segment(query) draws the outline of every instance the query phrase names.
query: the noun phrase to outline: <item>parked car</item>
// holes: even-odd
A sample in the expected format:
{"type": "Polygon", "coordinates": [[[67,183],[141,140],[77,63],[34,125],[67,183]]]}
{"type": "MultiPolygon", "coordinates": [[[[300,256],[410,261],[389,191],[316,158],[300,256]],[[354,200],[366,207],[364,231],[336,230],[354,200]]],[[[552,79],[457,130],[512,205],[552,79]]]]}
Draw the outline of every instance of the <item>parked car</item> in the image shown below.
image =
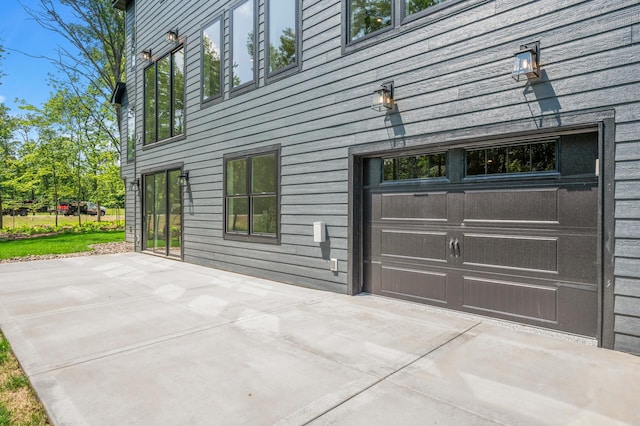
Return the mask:
{"type": "MultiPolygon", "coordinates": [[[[97,215],[98,209],[98,205],[95,203],[87,202],[86,205],[87,214],[92,215],[97,215]]],[[[104,206],[100,206],[100,216],[104,216],[106,213],[106,209],[104,206]]]]}
{"type": "Polygon", "coordinates": [[[87,214],[87,203],[83,201],[78,202],[76,201],[72,201],[70,202],[60,202],[57,207],[58,213],[67,216],[72,215],[76,216],[80,213],[81,214],[87,214]]]}

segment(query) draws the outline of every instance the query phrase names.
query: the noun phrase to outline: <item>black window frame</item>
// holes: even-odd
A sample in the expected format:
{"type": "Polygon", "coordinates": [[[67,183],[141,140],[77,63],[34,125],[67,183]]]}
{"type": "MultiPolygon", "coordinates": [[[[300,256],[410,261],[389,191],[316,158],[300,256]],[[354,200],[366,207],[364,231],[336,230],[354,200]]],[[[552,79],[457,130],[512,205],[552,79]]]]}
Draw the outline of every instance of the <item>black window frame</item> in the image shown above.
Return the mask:
{"type": "Polygon", "coordinates": [[[274,244],[280,244],[281,238],[281,220],[280,216],[281,208],[281,190],[280,186],[281,178],[281,145],[276,145],[244,151],[231,153],[223,155],[223,189],[223,239],[228,240],[243,241],[248,242],[274,244]],[[265,194],[251,194],[251,159],[255,157],[266,156],[264,155],[274,154],[275,160],[275,187],[276,209],[276,230],[275,235],[257,234],[252,233],[251,212],[254,198],[258,198],[265,194]],[[240,159],[247,159],[247,165],[245,182],[246,186],[246,198],[248,199],[247,214],[247,229],[246,233],[240,232],[228,231],[228,227],[227,220],[228,200],[232,198],[238,198],[241,196],[235,195],[227,195],[227,162],[240,159]]]}
{"type": "Polygon", "coordinates": [[[170,51],[156,59],[143,69],[143,124],[142,143],[143,149],[155,145],[185,138],[187,118],[186,109],[186,45],[180,44],[170,51]],[[157,63],[169,57],[170,68],[169,71],[170,82],[169,86],[170,100],[169,120],[170,126],[170,136],[162,139],[158,138],[158,72],[157,63]],[[182,100],[183,104],[182,131],[181,133],[174,134],[174,123],[173,123],[175,99],[174,98],[175,89],[174,84],[174,62],[173,55],[182,50],[184,59],[183,68],[183,93],[182,100]],[[154,100],[155,114],[154,132],[155,138],[151,141],[147,141],[146,137],[147,129],[147,99],[146,76],[147,70],[154,67],[154,91],[155,96],[154,100]]]}
{"type": "Polygon", "coordinates": [[[224,85],[225,65],[224,44],[224,15],[222,12],[204,25],[203,25],[200,31],[200,68],[201,72],[200,93],[201,105],[206,106],[219,102],[223,99],[225,90],[224,85]],[[220,94],[205,99],[204,88],[205,77],[204,68],[205,64],[204,57],[204,31],[216,23],[218,22],[220,29],[220,36],[221,46],[219,46],[220,50],[220,94]]]}
{"type": "Polygon", "coordinates": [[[301,37],[302,22],[301,15],[302,8],[301,1],[303,0],[293,0],[295,3],[295,32],[296,38],[295,42],[296,50],[296,58],[295,62],[287,66],[274,71],[270,71],[270,32],[271,0],[265,0],[264,29],[265,27],[264,35],[265,79],[267,83],[284,77],[300,71],[302,46],[301,37]]]}
{"type": "MultiPolygon", "coordinates": [[[[500,179],[520,177],[556,176],[561,175],[561,160],[561,141],[559,137],[539,140],[521,141],[517,143],[511,143],[464,148],[464,180],[500,179]],[[547,144],[548,143],[554,143],[554,170],[534,170],[531,163],[529,171],[517,172],[508,172],[510,171],[501,172],[489,173],[487,164],[488,162],[487,151],[495,149],[503,149],[507,150],[507,157],[509,148],[547,144]],[[469,174],[468,169],[468,153],[477,151],[484,151],[484,174],[469,174]]],[[[530,154],[530,162],[532,161],[531,152],[530,154]]]]}
{"type": "Polygon", "coordinates": [[[258,11],[258,0],[240,0],[229,7],[229,65],[229,90],[230,96],[241,94],[253,90],[258,87],[258,59],[259,43],[255,43],[258,41],[258,11]],[[234,54],[234,50],[233,46],[234,40],[233,34],[234,22],[234,11],[247,2],[253,2],[253,32],[254,36],[253,67],[253,80],[246,82],[234,87],[233,82],[234,74],[233,70],[234,54]]]}
{"type": "MultiPolygon", "coordinates": [[[[436,5],[427,8],[419,12],[406,16],[406,11],[405,0],[392,0],[392,18],[391,25],[354,40],[350,39],[350,21],[351,0],[342,0],[342,50],[343,54],[352,52],[370,46],[399,35],[406,30],[433,24],[442,18],[465,10],[472,6],[464,5],[454,8],[451,7],[464,2],[468,2],[471,0],[448,0],[436,5]]],[[[485,2],[488,0],[476,0],[473,4],[485,2]]]]}
{"type": "Polygon", "coordinates": [[[343,16],[344,26],[343,24],[344,32],[343,39],[345,42],[346,46],[355,45],[364,41],[372,39],[382,34],[392,31],[396,26],[396,8],[395,6],[396,0],[389,0],[391,4],[391,20],[390,25],[365,35],[356,39],[351,39],[351,8],[352,0],[343,0],[343,16]]]}
{"type": "Polygon", "coordinates": [[[127,143],[126,148],[126,159],[127,163],[134,162],[136,157],[136,146],[137,142],[136,131],[136,115],[135,106],[129,105],[126,109],[126,113],[127,121],[126,125],[127,129],[126,136],[127,143]]]}

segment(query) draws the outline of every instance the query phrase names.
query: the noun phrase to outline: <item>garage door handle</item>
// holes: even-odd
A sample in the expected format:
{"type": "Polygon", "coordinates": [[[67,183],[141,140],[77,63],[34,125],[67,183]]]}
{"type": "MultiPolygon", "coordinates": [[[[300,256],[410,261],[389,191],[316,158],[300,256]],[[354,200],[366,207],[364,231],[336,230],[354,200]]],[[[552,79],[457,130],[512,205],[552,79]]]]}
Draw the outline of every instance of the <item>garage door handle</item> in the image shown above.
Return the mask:
{"type": "Polygon", "coordinates": [[[451,251],[451,255],[452,257],[456,257],[455,244],[455,243],[454,239],[450,239],[449,246],[451,251]]]}
{"type": "Polygon", "coordinates": [[[454,253],[455,251],[455,257],[460,257],[460,253],[461,254],[459,241],[456,237],[455,242],[455,248],[454,253]]]}

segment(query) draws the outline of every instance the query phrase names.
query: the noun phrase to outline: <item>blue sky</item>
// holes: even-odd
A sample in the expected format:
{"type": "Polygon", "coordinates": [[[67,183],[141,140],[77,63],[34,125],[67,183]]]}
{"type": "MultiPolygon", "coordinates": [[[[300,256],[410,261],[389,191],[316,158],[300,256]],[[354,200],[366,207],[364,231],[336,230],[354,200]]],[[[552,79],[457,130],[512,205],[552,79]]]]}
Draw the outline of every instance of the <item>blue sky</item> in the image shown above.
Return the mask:
{"type": "Polygon", "coordinates": [[[15,98],[23,99],[28,103],[39,107],[46,102],[52,89],[48,84],[49,79],[48,72],[57,77],[58,72],[48,60],[41,58],[34,58],[15,51],[20,51],[36,57],[56,57],[55,49],[59,46],[65,46],[69,48],[68,42],[61,36],[51,31],[45,30],[26,13],[20,3],[33,8],[38,7],[39,2],[32,0],[23,0],[19,3],[15,0],[3,0],[0,18],[0,43],[5,49],[0,69],[5,74],[0,80],[0,100],[15,114],[20,113],[14,101],[15,98]]]}

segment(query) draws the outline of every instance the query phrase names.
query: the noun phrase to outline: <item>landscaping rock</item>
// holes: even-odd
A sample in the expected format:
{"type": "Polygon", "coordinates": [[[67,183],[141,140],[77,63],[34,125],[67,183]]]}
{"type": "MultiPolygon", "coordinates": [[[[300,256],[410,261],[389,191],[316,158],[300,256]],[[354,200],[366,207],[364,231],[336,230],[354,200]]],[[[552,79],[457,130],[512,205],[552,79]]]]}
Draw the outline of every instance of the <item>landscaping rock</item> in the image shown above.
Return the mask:
{"type": "Polygon", "coordinates": [[[93,251],[63,254],[41,255],[34,255],[0,260],[0,264],[6,263],[53,259],[96,255],[100,255],[122,253],[134,251],[133,243],[123,242],[113,242],[109,243],[95,244],[89,246],[94,250],[93,251]]]}

